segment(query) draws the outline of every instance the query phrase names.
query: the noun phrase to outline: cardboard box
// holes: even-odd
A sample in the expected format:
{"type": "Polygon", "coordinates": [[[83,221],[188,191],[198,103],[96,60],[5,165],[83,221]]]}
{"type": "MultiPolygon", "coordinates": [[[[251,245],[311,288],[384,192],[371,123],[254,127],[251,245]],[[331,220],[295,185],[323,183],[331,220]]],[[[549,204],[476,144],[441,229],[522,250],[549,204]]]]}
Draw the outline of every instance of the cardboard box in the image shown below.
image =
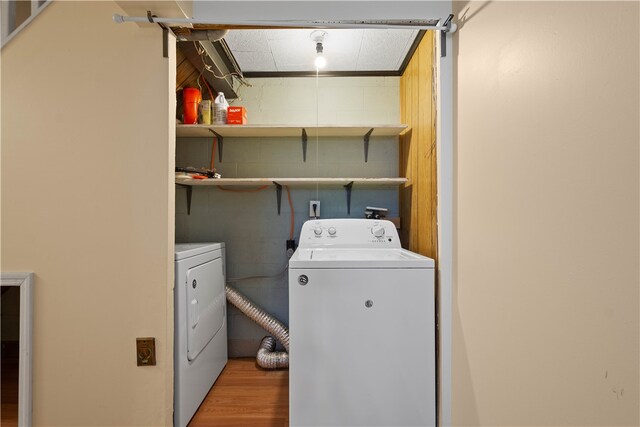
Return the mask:
{"type": "Polygon", "coordinates": [[[247,116],[245,107],[239,106],[229,106],[227,112],[227,124],[247,124],[247,116]]]}

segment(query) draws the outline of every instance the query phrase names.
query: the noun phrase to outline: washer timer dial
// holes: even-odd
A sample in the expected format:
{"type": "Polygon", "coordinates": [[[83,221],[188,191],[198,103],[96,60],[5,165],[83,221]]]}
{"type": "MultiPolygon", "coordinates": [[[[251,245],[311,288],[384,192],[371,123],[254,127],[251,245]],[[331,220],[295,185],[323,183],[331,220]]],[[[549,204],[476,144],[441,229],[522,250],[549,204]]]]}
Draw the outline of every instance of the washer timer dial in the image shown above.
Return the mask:
{"type": "Polygon", "coordinates": [[[384,227],[377,227],[372,230],[375,237],[382,237],[385,235],[385,231],[384,227]]]}

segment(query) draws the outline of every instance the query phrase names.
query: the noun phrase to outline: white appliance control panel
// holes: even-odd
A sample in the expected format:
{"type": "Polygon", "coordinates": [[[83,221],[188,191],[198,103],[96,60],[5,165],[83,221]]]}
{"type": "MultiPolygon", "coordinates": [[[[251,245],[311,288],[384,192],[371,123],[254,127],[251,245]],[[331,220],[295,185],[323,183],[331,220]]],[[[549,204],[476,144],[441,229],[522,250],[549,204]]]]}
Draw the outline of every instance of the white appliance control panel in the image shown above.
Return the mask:
{"type": "Polygon", "coordinates": [[[300,235],[299,248],[314,248],[326,246],[331,247],[394,248],[401,248],[399,237],[395,226],[392,222],[385,220],[361,219],[321,219],[317,220],[310,220],[304,223],[300,235]]]}

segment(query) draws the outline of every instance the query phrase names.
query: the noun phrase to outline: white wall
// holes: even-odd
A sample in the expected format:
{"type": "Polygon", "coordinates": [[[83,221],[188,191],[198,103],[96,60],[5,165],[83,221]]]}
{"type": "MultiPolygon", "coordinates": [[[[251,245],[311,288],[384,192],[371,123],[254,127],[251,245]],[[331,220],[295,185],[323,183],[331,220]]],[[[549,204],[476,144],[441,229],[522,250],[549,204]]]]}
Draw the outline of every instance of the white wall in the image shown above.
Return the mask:
{"type": "Polygon", "coordinates": [[[633,2],[459,2],[453,8],[462,25],[455,37],[457,54],[456,97],[456,151],[454,335],[453,340],[453,425],[639,425],[639,415],[639,127],[639,3],[633,2]]]}
{"type": "Polygon", "coordinates": [[[305,78],[266,78],[248,79],[252,87],[240,86],[239,91],[239,98],[230,104],[235,105],[242,105],[247,108],[249,122],[255,124],[334,124],[338,125],[351,124],[400,124],[399,95],[399,77],[319,77],[307,77],[305,78]]]}
{"type": "Polygon", "coordinates": [[[114,2],[54,2],[2,50],[2,110],[1,217],[2,271],[34,271],[33,424],[45,426],[96,425],[172,425],[172,360],[173,206],[174,118],[175,60],[162,57],[161,29],[113,24],[112,13],[124,13],[114,2]],[[136,367],[135,338],[148,336],[156,337],[158,365],[154,367],[136,367]]]}
{"type": "MultiPolygon", "coordinates": [[[[281,216],[277,214],[275,186],[258,193],[228,193],[212,187],[194,189],[191,214],[187,215],[185,190],[179,189],[176,194],[176,241],[182,242],[222,241],[226,243],[228,278],[278,273],[286,265],[285,242],[289,237],[290,211],[285,191],[282,197],[281,216]]],[[[318,116],[320,124],[399,124],[399,77],[377,78],[319,78],[317,89],[315,78],[281,78],[249,79],[253,87],[240,89],[240,98],[233,103],[247,107],[249,123],[257,124],[289,124],[314,125],[318,116]]],[[[223,163],[216,157],[216,168],[225,177],[391,177],[398,176],[398,137],[376,137],[371,139],[368,163],[364,162],[363,141],[361,137],[333,137],[308,140],[307,162],[303,162],[300,138],[224,138],[223,163]]],[[[291,187],[295,219],[295,240],[304,221],[309,220],[309,200],[321,200],[321,217],[326,218],[348,217],[345,191],[341,186],[327,187],[311,185],[306,187],[291,187]]],[[[288,324],[288,290],[287,275],[275,278],[240,282],[234,285],[282,321],[288,324]]],[[[265,331],[231,307],[229,313],[229,352],[231,356],[254,356],[265,331]]],[[[390,208],[390,216],[398,217],[398,188],[371,188],[354,185],[350,217],[363,217],[365,206],[381,206],[390,208]]],[[[177,143],[176,163],[181,166],[209,167],[211,156],[211,138],[180,138],[177,143]]]]}

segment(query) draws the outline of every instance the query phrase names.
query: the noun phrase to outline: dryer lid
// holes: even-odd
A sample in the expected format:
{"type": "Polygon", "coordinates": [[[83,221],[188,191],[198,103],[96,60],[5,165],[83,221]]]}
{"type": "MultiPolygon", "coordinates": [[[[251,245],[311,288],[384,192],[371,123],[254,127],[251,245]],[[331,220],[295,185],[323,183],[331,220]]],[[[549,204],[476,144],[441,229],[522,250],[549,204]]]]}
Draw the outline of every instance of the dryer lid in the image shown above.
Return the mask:
{"type": "Polygon", "coordinates": [[[178,244],[175,244],[175,260],[179,260],[213,251],[224,248],[225,244],[223,243],[182,243],[178,244]]]}

